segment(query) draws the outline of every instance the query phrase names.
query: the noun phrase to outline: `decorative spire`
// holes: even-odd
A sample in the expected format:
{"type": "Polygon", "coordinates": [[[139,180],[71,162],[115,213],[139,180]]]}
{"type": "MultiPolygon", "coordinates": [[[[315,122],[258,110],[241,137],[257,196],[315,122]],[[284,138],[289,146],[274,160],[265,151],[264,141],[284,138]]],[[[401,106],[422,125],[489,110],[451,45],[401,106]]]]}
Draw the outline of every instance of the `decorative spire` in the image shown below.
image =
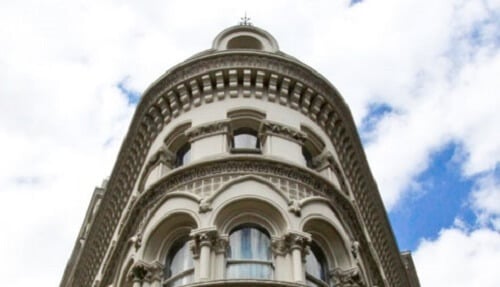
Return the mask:
{"type": "Polygon", "coordinates": [[[239,24],[243,26],[250,26],[252,25],[250,21],[252,19],[248,17],[247,16],[246,10],[244,16],[244,17],[239,18],[241,19],[239,24]]]}

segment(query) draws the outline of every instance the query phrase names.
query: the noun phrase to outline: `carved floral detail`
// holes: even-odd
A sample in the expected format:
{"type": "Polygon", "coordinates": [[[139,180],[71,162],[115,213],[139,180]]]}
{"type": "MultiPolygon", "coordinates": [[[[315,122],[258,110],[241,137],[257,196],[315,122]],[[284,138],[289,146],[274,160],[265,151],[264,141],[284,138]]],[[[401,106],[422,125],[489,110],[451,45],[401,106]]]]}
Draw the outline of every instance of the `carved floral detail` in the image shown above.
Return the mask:
{"type": "Polygon", "coordinates": [[[298,144],[303,144],[307,138],[305,133],[302,132],[291,127],[286,126],[281,124],[268,121],[263,121],[260,128],[260,133],[264,135],[270,134],[288,139],[300,143],[298,144]]]}
{"type": "Polygon", "coordinates": [[[219,121],[215,122],[204,125],[194,127],[186,131],[186,135],[189,139],[189,141],[193,141],[201,138],[218,134],[222,133],[226,133],[229,129],[229,122],[227,121],[219,121]]]}

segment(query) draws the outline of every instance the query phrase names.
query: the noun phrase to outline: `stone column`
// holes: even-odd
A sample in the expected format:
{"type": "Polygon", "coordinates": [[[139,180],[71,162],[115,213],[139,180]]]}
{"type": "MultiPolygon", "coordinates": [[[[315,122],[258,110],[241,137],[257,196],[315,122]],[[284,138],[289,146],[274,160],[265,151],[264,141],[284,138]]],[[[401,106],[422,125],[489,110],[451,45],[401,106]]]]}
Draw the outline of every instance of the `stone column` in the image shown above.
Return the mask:
{"type": "Polygon", "coordinates": [[[310,241],[310,238],[304,234],[290,233],[288,236],[289,238],[291,254],[292,254],[293,270],[293,278],[295,282],[304,283],[305,281],[305,271],[303,267],[303,259],[307,253],[307,249],[310,241]]]}
{"type": "Polygon", "coordinates": [[[226,236],[219,236],[215,241],[214,249],[215,253],[215,263],[214,265],[218,267],[216,269],[215,267],[214,279],[224,279],[225,269],[225,264],[227,249],[229,245],[228,237],[226,236]]]}
{"type": "Polygon", "coordinates": [[[210,279],[210,260],[212,247],[217,237],[217,231],[212,228],[208,229],[198,230],[191,233],[191,234],[194,239],[192,250],[196,250],[199,255],[199,271],[198,273],[200,281],[204,281],[210,279]]]}

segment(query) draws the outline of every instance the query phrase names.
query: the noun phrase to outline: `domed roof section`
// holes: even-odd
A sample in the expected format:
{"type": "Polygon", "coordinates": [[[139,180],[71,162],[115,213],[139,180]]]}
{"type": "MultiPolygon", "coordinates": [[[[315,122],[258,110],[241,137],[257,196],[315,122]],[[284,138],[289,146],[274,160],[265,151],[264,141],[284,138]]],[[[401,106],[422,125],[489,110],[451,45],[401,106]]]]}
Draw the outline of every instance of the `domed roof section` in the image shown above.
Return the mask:
{"type": "Polygon", "coordinates": [[[237,49],[252,50],[256,50],[274,53],[279,51],[279,47],[276,39],[271,34],[264,30],[250,25],[238,25],[226,29],[217,35],[213,42],[212,49],[217,51],[237,49]]]}

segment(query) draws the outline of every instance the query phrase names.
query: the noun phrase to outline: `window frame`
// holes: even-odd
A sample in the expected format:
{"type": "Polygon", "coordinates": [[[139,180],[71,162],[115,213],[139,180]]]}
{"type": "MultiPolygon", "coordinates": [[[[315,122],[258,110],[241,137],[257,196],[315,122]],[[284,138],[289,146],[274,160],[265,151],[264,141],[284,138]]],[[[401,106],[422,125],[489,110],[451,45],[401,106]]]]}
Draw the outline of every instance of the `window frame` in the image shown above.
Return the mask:
{"type": "Polygon", "coordinates": [[[189,236],[185,235],[173,241],[173,242],[170,246],[165,259],[164,273],[164,277],[162,281],[162,286],[168,287],[172,286],[171,283],[175,282],[182,278],[187,278],[192,275],[191,281],[186,284],[178,285],[181,286],[189,284],[194,283],[195,265],[194,259],[191,254],[190,258],[192,267],[181,271],[174,274],[170,274],[171,270],[172,262],[175,256],[185,247],[189,249],[190,240],[189,236]]]}
{"type": "MultiPolygon", "coordinates": [[[[304,265],[304,268],[306,283],[310,287],[309,282],[311,282],[315,285],[312,286],[321,286],[325,287],[330,286],[329,281],[330,281],[329,274],[329,268],[327,256],[323,248],[316,242],[312,241],[310,244],[309,249],[310,254],[315,257],[315,259],[319,264],[321,269],[320,271],[325,278],[319,278],[315,276],[308,272],[307,267],[307,261],[304,265]]],[[[306,256],[306,260],[310,256],[306,256]]]]}
{"type": "Polygon", "coordinates": [[[226,276],[225,276],[227,280],[240,279],[267,280],[274,280],[275,269],[272,252],[272,239],[270,233],[264,228],[258,225],[254,224],[243,224],[237,226],[230,231],[228,237],[228,247],[226,252],[225,271],[226,276]],[[234,259],[230,257],[231,253],[231,244],[230,239],[232,234],[239,231],[247,228],[250,229],[254,229],[265,235],[268,239],[269,243],[268,247],[269,249],[269,260],[255,259],[234,259]],[[257,266],[268,266],[270,274],[268,278],[248,277],[229,277],[228,272],[229,266],[233,265],[239,265],[241,264],[249,264],[257,266]]]}

